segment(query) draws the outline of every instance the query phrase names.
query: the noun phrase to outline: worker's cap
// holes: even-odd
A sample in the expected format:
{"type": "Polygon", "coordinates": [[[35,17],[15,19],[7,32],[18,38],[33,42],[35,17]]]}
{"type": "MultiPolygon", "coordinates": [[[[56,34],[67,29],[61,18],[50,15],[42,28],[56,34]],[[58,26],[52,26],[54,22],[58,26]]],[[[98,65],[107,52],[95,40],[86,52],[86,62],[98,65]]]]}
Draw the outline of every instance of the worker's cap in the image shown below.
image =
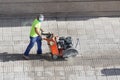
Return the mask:
{"type": "Polygon", "coordinates": [[[41,14],[39,16],[39,21],[42,21],[40,22],[44,21],[44,16],[45,15],[41,14]]]}

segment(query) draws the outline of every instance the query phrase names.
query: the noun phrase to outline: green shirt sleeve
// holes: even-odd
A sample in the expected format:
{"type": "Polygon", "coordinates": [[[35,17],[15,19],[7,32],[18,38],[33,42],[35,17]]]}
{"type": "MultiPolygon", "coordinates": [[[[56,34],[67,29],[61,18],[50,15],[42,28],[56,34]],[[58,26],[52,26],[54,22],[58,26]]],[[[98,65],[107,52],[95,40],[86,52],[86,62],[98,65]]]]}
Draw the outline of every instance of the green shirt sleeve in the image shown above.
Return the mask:
{"type": "Polygon", "coordinates": [[[41,24],[39,23],[38,23],[33,27],[37,28],[41,28],[41,24]]]}
{"type": "Polygon", "coordinates": [[[39,28],[40,30],[41,26],[41,22],[40,22],[36,19],[35,19],[32,25],[31,32],[30,30],[30,35],[31,37],[35,37],[38,36],[36,32],[35,33],[35,28],[39,28]]]}

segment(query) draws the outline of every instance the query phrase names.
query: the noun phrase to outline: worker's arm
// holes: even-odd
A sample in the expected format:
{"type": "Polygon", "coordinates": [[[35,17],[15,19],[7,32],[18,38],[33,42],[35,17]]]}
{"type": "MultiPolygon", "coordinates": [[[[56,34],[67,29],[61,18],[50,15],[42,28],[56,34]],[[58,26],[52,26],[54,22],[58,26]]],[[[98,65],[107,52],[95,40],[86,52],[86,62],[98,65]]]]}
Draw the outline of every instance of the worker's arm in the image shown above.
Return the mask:
{"type": "Polygon", "coordinates": [[[42,28],[39,29],[41,30],[39,31],[44,32],[42,28]]]}
{"type": "Polygon", "coordinates": [[[35,28],[35,31],[40,38],[41,38],[40,28],[39,30],[39,28],[35,28]]]}

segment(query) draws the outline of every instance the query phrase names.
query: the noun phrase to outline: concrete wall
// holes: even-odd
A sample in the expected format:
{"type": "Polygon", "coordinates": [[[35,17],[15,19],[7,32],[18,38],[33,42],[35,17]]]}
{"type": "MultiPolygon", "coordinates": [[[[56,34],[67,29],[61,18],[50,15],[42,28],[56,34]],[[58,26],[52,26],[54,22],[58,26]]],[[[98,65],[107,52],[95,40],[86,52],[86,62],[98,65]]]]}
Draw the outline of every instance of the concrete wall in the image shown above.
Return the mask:
{"type": "Polygon", "coordinates": [[[29,15],[27,14],[31,15],[35,14],[44,13],[53,15],[58,16],[64,16],[62,15],[67,16],[116,16],[120,15],[120,1],[118,0],[11,0],[13,1],[5,0],[0,0],[0,14],[1,16],[8,15],[29,15]]]}

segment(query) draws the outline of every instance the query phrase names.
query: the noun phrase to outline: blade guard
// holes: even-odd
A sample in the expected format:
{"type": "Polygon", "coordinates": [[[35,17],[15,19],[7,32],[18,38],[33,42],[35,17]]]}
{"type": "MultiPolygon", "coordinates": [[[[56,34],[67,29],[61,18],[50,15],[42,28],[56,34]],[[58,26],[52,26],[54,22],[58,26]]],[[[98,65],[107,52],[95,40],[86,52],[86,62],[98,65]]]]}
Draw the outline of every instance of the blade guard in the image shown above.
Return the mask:
{"type": "Polygon", "coordinates": [[[78,51],[76,49],[72,48],[69,48],[63,51],[63,57],[66,58],[70,57],[74,57],[78,55],[78,51]]]}

